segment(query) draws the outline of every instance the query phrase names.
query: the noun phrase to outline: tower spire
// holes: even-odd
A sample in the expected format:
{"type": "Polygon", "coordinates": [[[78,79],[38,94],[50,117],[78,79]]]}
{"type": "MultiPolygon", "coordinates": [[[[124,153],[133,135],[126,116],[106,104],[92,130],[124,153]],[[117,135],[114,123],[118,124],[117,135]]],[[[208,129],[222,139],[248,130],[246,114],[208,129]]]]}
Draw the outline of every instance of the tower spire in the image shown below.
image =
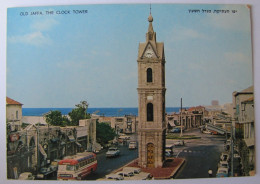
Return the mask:
{"type": "Polygon", "coordinates": [[[151,12],[151,3],[150,6],[150,13],[148,19],[149,25],[147,35],[146,39],[147,37],[147,41],[150,40],[156,40],[155,35],[155,31],[154,33],[152,22],[153,22],[153,18],[151,12]]]}

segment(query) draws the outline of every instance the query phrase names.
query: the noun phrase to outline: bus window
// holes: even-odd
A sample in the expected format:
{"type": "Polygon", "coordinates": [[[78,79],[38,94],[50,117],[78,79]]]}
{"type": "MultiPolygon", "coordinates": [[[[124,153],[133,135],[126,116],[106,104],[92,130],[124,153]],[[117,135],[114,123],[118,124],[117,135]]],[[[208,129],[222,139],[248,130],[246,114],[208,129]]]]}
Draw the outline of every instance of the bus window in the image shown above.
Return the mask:
{"type": "Polygon", "coordinates": [[[79,168],[79,164],[77,164],[75,169],[78,170],[79,168]]]}
{"type": "Polygon", "coordinates": [[[69,171],[74,171],[74,166],[72,165],[67,165],[66,169],[69,171]]]}

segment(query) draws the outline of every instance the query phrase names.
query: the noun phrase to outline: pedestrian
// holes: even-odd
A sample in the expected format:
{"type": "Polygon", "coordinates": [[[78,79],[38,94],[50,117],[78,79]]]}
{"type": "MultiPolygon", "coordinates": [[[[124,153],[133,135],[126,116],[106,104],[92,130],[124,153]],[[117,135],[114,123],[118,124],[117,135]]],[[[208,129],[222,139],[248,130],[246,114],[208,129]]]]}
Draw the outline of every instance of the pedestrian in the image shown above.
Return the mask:
{"type": "Polygon", "coordinates": [[[212,177],[212,171],[210,167],[208,171],[209,177],[212,177]]]}

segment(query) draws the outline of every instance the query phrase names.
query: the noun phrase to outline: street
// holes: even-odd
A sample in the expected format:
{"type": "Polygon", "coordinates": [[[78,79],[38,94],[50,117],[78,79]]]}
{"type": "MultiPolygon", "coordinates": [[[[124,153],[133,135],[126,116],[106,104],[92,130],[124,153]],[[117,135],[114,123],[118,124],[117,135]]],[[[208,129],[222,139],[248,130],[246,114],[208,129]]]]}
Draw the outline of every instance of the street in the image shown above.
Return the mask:
{"type": "MultiPolygon", "coordinates": [[[[183,133],[183,135],[196,135],[202,137],[199,139],[192,139],[184,140],[186,145],[182,146],[176,146],[174,149],[174,157],[186,158],[184,164],[174,177],[176,179],[201,178],[209,178],[208,171],[210,167],[213,172],[213,177],[217,176],[216,175],[218,162],[219,162],[221,152],[224,151],[224,146],[225,136],[219,135],[210,135],[201,133],[199,129],[193,129],[183,133]]],[[[96,171],[92,174],[88,176],[85,180],[96,180],[102,178],[106,175],[130,162],[138,157],[138,149],[133,150],[129,150],[128,145],[119,145],[117,146],[120,151],[120,156],[113,158],[107,158],[106,153],[107,149],[102,150],[97,154],[98,166],[96,171]]],[[[167,139],[165,144],[172,144],[174,140],[167,139]]],[[[131,135],[131,140],[137,140],[137,135],[131,135]]],[[[55,180],[56,176],[54,177],[48,179],[55,180]]]]}
{"type": "Polygon", "coordinates": [[[184,133],[184,134],[189,134],[201,136],[201,139],[191,139],[185,141],[185,146],[175,148],[175,155],[182,158],[185,158],[185,163],[179,171],[174,178],[178,179],[197,178],[209,178],[208,171],[210,167],[213,172],[213,177],[216,177],[217,167],[218,163],[220,159],[220,155],[223,150],[224,152],[224,144],[225,136],[219,135],[210,135],[201,133],[199,129],[194,129],[184,133]]]}
{"type": "Polygon", "coordinates": [[[94,180],[105,177],[105,175],[111,173],[112,171],[121,167],[138,157],[138,151],[137,149],[133,150],[129,150],[127,145],[123,146],[123,145],[118,146],[118,147],[120,151],[120,156],[113,158],[106,158],[105,152],[106,154],[106,149],[97,154],[97,158],[98,164],[97,170],[93,174],[88,176],[86,179],[87,180],[94,180]]]}

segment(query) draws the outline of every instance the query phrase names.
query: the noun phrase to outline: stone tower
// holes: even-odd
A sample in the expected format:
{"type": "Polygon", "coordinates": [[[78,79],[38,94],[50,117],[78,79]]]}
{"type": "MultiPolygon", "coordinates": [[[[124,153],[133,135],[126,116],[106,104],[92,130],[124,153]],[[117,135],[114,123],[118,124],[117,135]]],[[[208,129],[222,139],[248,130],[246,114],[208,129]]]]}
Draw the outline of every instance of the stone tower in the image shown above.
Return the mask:
{"type": "Polygon", "coordinates": [[[154,32],[152,22],[153,22],[153,18],[150,11],[148,19],[149,24],[148,31],[146,34],[146,41],[139,44],[138,57],[137,61],[138,65],[138,94],[139,106],[138,113],[139,117],[138,130],[139,154],[139,166],[146,168],[146,167],[153,168],[162,167],[165,159],[164,153],[165,147],[165,134],[166,130],[165,115],[165,94],[166,90],[165,85],[165,67],[164,44],[163,42],[156,42],[156,32],[154,32]]]}

